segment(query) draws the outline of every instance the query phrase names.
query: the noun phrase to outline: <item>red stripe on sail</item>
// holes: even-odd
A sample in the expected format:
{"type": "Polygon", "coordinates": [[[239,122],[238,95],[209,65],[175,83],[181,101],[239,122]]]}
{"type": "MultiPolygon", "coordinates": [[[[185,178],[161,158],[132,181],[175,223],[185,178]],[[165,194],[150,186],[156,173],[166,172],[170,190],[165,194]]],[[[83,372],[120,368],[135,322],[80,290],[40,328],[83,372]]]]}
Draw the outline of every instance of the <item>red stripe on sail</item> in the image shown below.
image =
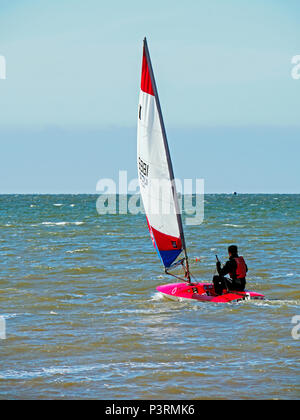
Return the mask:
{"type": "Polygon", "coordinates": [[[172,250],[180,250],[182,247],[182,243],[180,238],[174,237],[160,232],[152,227],[152,231],[155,238],[155,241],[159,250],[165,251],[172,250]]]}
{"type": "Polygon", "coordinates": [[[163,251],[175,250],[179,250],[182,249],[182,243],[181,238],[174,237],[170,235],[165,234],[157,230],[151,226],[147,218],[148,227],[150,232],[150,233],[154,246],[157,246],[158,250],[163,251]]]}
{"type": "Polygon", "coordinates": [[[141,88],[142,91],[151,95],[154,96],[154,92],[152,86],[151,78],[150,75],[149,68],[145,51],[145,47],[144,46],[143,56],[142,69],[141,88]]]}

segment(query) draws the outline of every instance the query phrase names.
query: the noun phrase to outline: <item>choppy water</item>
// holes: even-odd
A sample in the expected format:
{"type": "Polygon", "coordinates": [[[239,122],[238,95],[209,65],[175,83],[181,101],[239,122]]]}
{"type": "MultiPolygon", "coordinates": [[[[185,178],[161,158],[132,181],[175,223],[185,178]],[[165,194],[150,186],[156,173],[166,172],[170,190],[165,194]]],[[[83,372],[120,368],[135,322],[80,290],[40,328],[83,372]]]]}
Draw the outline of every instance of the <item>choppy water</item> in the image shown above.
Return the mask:
{"type": "Polygon", "coordinates": [[[227,244],[238,243],[249,266],[248,288],[264,293],[267,297],[265,301],[219,304],[192,302],[179,303],[163,300],[155,291],[156,286],[171,280],[165,276],[151,242],[143,215],[121,215],[99,216],[96,211],[96,195],[6,196],[0,198],[0,314],[6,318],[6,340],[0,340],[0,398],[194,399],[203,398],[267,398],[298,399],[300,395],[299,360],[299,341],[292,337],[292,317],[300,314],[300,294],[299,290],[300,266],[299,240],[300,236],[300,195],[206,195],[205,200],[205,220],[202,225],[185,227],[193,275],[205,282],[213,277],[216,251],[225,261],[227,244]]]}

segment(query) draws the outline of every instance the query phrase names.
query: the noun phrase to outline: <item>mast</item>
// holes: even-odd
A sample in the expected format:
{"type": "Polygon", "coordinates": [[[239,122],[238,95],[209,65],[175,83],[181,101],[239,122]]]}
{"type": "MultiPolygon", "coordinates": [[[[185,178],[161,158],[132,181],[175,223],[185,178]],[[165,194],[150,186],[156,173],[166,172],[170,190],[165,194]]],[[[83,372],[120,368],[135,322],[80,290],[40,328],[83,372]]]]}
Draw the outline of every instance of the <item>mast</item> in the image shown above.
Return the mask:
{"type": "Polygon", "coordinates": [[[154,95],[159,116],[160,123],[162,131],[164,146],[166,154],[168,166],[169,174],[172,186],[172,193],[176,212],[177,220],[185,258],[186,270],[186,277],[189,283],[191,282],[189,267],[188,257],[187,253],[184,233],[183,228],[182,219],[179,207],[174,174],[170,153],[167,138],[166,131],[162,114],[157,87],[156,84],[153,70],[149,51],[146,36],[144,39],[144,48],[148,65],[154,95]]]}

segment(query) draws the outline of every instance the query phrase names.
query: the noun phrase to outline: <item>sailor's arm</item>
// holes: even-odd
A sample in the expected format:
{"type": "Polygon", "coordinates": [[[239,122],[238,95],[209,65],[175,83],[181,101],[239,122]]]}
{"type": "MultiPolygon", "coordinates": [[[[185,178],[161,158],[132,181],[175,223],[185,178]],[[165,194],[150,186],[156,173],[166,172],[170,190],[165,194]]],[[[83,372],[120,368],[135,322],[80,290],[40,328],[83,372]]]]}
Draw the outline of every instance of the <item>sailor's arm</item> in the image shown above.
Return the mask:
{"type": "Polygon", "coordinates": [[[233,261],[227,261],[223,267],[221,267],[221,263],[217,262],[217,265],[216,263],[218,273],[220,276],[224,276],[228,274],[233,271],[232,262],[233,261]]]}

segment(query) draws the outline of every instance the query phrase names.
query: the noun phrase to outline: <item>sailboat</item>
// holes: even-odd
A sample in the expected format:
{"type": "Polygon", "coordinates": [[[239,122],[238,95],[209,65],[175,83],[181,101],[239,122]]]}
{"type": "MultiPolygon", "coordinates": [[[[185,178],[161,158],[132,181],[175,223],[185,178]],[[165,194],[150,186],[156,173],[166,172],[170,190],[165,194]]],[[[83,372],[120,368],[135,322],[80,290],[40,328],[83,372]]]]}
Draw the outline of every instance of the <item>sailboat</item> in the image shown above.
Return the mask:
{"type": "Polygon", "coordinates": [[[222,295],[215,294],[213,283],[203,283],[192,281],[181,214],[168,142],[157,89],[147,42],[145,37],[143,45],[142,71],[138,109],[137,142],[137,160],[140,191],[145,211],[148,227],[153,244],[164,267],[165,273],[176,278],[179,282],[158,286],[157,290],[165,297],[176,300],[192,299],[200,301],[221,302],[227,302],[254,299],[261,299],[265,297],[258,293],[246,291],[242,292],[227,292],[225,289],[222,295]],[[179,267],[183,268],[183,275],[174,274],[174,270],[179,267]]]}

